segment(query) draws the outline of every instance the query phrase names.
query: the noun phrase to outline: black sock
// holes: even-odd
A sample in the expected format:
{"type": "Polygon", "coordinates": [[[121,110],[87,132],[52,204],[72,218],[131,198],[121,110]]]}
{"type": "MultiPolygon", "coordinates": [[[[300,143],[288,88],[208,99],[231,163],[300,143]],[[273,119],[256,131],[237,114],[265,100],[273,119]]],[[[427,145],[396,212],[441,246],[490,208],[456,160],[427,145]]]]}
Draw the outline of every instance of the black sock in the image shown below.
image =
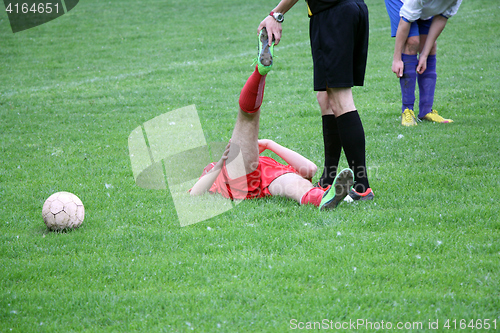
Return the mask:
{"type": "Polygon", "coordinates": [[[323,131],[324,149],[325,160],[323,173],[319,181],[319,186],[325,187],[332,184],[335,178],[342,148],[338,128],[336,117],[333,115],[323,115],[322,118],[323,131]]]}
{"type": "Polygon", "coordinates": [[[363,126],[357,110],[354,110],[337,117],[337,121],[339,132],[339,134],[347,161],[354,174],[355,180],[354,190],[360,193],[365,192],[369,187],[366,167],[365,146],[365,136],[363,126]]]}

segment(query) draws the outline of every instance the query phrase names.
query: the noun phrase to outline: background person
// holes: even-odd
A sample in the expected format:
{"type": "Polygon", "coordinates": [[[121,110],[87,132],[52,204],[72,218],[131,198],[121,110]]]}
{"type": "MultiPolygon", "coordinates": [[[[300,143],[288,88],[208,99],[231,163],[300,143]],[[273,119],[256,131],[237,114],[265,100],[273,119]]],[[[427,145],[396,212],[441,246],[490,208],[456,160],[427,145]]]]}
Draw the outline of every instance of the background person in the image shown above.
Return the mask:
{"type": "Polygon", "coordinates": [[[402,115],[401,124],[405,126],[413,126],[418,124],[414,113],[415,93],[416,81],[418,81],[419,93],[419,120],[426,120],[439,123],[450,123],[454,120],[442,118],[436,110],[432,110],[437,77],[436,68],[436,40],[443,30],[449,18],[456,14],[462,1],[460,0],[385,0],[386,7],[391,21],[391,33],[395,40],[395,46],[392,66],[392,70],[400,80],[402,99],[402,115]]]}

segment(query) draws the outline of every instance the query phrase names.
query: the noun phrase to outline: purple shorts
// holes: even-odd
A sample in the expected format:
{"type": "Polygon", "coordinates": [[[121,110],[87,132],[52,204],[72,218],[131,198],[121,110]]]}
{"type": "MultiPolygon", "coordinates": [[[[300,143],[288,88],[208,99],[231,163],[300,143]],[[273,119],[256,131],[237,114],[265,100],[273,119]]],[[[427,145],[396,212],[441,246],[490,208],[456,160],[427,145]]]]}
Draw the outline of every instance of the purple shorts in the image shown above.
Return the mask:
{"type": "MultiPolygon", "coordinates": [[[[386,7],[391,23],[391,36],[395,38],[397,30],[401,18],[400,15],[400,10],[403,4],[400,0],[385,0],[386,7]]],[[[432,22],[432,18],[427,20],[418,20],[411,23],[410,29],[408,37],[423,35],[428,35],[429,29],[432,22]]]]}

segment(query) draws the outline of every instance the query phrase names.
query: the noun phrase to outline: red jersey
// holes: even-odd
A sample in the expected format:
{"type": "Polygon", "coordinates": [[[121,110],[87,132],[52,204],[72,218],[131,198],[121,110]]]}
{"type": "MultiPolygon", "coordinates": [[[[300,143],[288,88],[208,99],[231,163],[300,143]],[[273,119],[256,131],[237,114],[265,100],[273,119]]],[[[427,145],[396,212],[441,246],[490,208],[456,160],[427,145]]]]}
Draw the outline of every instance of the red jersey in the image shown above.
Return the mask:
{"type": "MultiPolygon", "coordinates": [[[[230,199],[242,199],[259,198],[271,195],[268,188],[273,180],[286,173],[299,173],[291,166],[282,164],[269,157],[263,156],[259,156],[259,164],[257,169],[251,173],[244,176],[232,179],[228,175],[225,162],[220,173],[209,190],[210,193],[219,193],[223,196],[230,199]]],[[[205,167],[201,176],[203,176],[207,173],[214,167],[216,163],[212,163],[205,167]]]]}

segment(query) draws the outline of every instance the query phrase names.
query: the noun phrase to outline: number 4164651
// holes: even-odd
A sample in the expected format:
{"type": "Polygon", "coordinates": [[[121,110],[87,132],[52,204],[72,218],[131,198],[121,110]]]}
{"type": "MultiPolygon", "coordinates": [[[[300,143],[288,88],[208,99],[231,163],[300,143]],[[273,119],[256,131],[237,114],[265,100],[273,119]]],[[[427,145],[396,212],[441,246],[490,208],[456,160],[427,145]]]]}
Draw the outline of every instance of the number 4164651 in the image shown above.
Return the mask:
{"type": "Polygon", "coordinates": [[[475,320],[473,319],[469,321],[464,319],[458,320],[456,319],[452,320],[448,319],[445,323],[443,327],[447,329],[470,329],[474,330],[475,329],[480,330],[482,329],[487,330],[492,329],[497,330],[497,320],[495,319],[491,321],[488,319],[482,319],[484,320],[479,319],[475,320]]]}
{"type": "Polygon", "coordinates": [[[30,6],[28,3],[16,4],[9,3],[5,10],[9,13],[13,13],[17,14],[21,13],[25,14],[32,13],[44,14],[43,13],[49,14],[53,12],[58,13],[59,11],[59,4],[57,3],[51,4],[53,3],[37,3],[39,4],[34,3],[30,6]]]}

